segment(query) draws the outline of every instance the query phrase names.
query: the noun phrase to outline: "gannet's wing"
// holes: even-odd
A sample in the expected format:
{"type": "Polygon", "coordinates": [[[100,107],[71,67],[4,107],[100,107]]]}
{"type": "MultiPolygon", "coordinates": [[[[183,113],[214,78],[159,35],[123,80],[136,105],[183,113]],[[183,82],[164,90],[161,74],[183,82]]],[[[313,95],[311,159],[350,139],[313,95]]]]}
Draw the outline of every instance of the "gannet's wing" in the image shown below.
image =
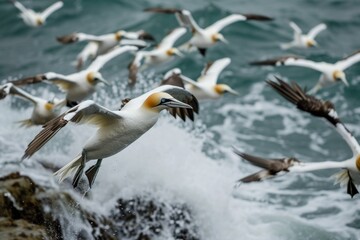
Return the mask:
{"type": "Polygon", "coordinates": [[[177,28],[173,30],[167,35],[163,38],[163,40],[159,43],[158,48],[161,49],[169,49],[173,47],[175,42],[183,35],[186,33],[186,29],[181,27],[182,28],[177,28]]]}
{"type": "Polygon", "coordinates": [[[44,145],[61,129],[66,126],[68,122],[73,122],[79,124],[87,123],[92,124],[99,126],[103,126],[107,125],[113,121],[118,120],[123,118],[118,112],[114,112],[106,108],[101,106],[90,100],[87,100],[72,108],[67,111],[59,116],[51,120],[44,125],[40,133],[36,135],[34,139],[30,142],[22,158],[23,159],[31,157],[35,153],[44,145]]]}
{"type": "Polygon", "coordinates": [[[273,88],[281,95],[290,102],[297,106],[297,108],[301,110],[309,113],[314,116],[324,118],[334,126],[336,130],[342,137],[346,142],[351,149],[354,155],[356,155],[360,152],[360,148],[359,144],[356,140],[351,133],[341,121],[338,116],[333,104],[329,101],[323,101],[312,96],[308,95],[294,82],[290,85],[278,78],[277,78],[279,83],[272,81],[267,81],[268,84],[273,88]]]}
{"type": "Polygon", "coordinates": [[[350,67],[356,63],[360,61],[360,50],[357,51],[343,59],[335,63],[336,66],[342,70],[344,70],[350,67]]]}
{"type": "Polygon", "coordinates": [[[5,91],[6,95],[8,95],[9,94],[18,96],[28,100],[34,103],[35,105],[38,101],[39,103],[40,98],[34,96],[21,89],[17,87],[11,83],[8,83],[0,87],[0,89],[5,91]]]}
{"type": "Polygon", "coordinates": [[[223,69],[231,63],[231,59],[229,58],[223,58],[212,62],[208,62],[202,72],[201,75],[197,81],[199,82],[206,83],[211,85],[215,85],[217,82],[219,76],[223,69]]]}
{"type": "Polygon", "coordinates": [[[66,35],[60,36],[56,38],[58,42],[65,44],[73,43],[76,42],[87,41],[102,42],[104,41],[104,37],[102,36],[97,36],[89,34],[78,32],[80,33],[73,33],[66,35]]]}
{"type": "Polygon", "coordinates": [[[56,2],[50,6],[41,13],[41,17],[42,16],[44,20],[50,15],[54,12],[63,7],[63,2],[61,1],[57,1],[59,2],[56,2]]]}
{"type": "Polygon", "coordinates": [[[327,28],[326,24],[322,23],[323,24],[320,24],[316,26],[309,31],[308,36],[313,39],[314,39],[319,33],[327,28]]]}
{"type": "Polygon", "coordinates": [[[142,51],[138,51],[140,52],[137,52],[133,60],[129,63],[128,68],[129,72],[128,77],[129,84],[134,85],[136,82],[137,78],[137,74],[139,69],[146,54],[146,52],[142,51]]]}
{"type": "Polygon", "coordinates": [[[295,23],[291,21],[289,24],[290,26],[294,31],[297,35],[301,35],[302,33],[302,31],[299,26],[295,23]]]}

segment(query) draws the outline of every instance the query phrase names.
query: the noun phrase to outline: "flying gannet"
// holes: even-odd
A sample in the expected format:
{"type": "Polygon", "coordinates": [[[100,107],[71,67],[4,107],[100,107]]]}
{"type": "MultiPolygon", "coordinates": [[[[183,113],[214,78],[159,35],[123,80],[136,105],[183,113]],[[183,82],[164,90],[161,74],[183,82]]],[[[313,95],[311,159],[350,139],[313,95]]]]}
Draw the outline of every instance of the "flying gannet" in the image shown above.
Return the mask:
{"type": "Polygon", "coordinates": [[[191,92],[198,100],[212,99],[216,99],[220,97],[226,93],[230,93],[238,96],[238,93],[226,84],[217,84],[218,78],[223,69],[230,64],[231,60],[230,58],[223,58],[212,62],[208,62],[205,66],[202,72],[200,77],[195,81],[181,74],[181,70],[177,68],[170,71],[165,75],[165,79],[162,84],[169,84],[179,86],[181,86],[181,81],[186,83],[184,87],[187,91],[191,92]]]}
{"type": "Polygon", "coordinates": [[[165,36],[155,49],[148,51],[138,51],[135,56],[133,60],[129,65],[128,70],[129,68],[129,84],[136,84],[137,74],[143,61],[144,63],[144,68],[150,65],[154,65],[162,63],[169,61],[176,55],[183,56],[178,49],[174,47],[175,42],[183,35],[186,33],[186,28],[177,28],[172,30],[169,34],[165,36]]]}
{"type": "Polygon", "coordinates": [[[349,85],[344,71],[356,63],[360,61],[360,51],[358,51],[343,59],[338,61],[334,64],[325,62],[316,62],[295,56],[285,56],[277,58],[260,61],[251,62],[250,65],[261,65],[284,66],[296,66],[309,68],[318,71],[322,73],[317,83],[309,92],[309,94],[313,94],[323,87],[327,86],[334,83],[342,81],[347,87],[349,85]]]}
{"type": "Polygon", "coordinates": [[[66,92],[67,106],[71,107],[77,104],[78,101],[81,101],[86,98],[95,91],[96,85],[101,82],[108,85],[110,84],[104,79],[99,71],[106,63],[115,57],[123,53],[130,51],[135,51],[139,48],[132,46],[122,46],[124,47],[119,47],[108,53],[98,57],[90,64],[88,68],[79,72],[68,75],[65,75],[52,72],[48,72],[43,74],[39,74],[35,76],[13,81],[12,83],[15,85],[21,85],[37,83],[42,82],[47,82],[52,83],[56,85],[62,90],[66,92]]]}
{"type": "Polygon", "coordinates": [[[60,108],[64,106],[66,103],[65,99],[61,100],[57,99],[49,100],[45,100],[41,98],[34,96],[19,88],[15,86],[11,83],[7,83],[0,87],[0,92],[2,92],[0,99],[4,98],[8,95],[14,95],[20,97],[33,103],[34,104],[34,108],[32,113],[31,118],[24,120],[18,122],[23,126],[28,127],[35,125],[42,125],[59,115],[60,108]]]}
{"type": "Polygon", "coordinates": [[[24,20],[25,24],[31,27],[37,27],[41,26],[45,24],[47,18],[54,12],[63,7],[63,2],[61,1],[56,2],[42,12],[36,12],[31,9],[25,8],[20,2],[13,0],[14,5],[19,11],[20,9],[20,17],[24,20]]]}
{"type": "Polygon", "coordinates": [[[157,122],[160,112],[165,109],[186,109],[187,116],[193,119],[193,111],[198,113],[198,103],[195,97],[184,89],[177,87],[168,85],[156,88],[140,96],[129,101],[119,111],[113,111],[101,106],[90,100],[85,101],[67,111],[58,117],[44,125],[42,130],[27,147],[23,159],[31,157],[36,152],[45,144],[62,128],[69,122],[81,124],[85,123],[96,125],[98,129],[96,133],[84,146],[81,153],[73,160],[55,173],[61,181],[73,172],[76,172],[73,181],[73,186],[76,187],[85,167],[86,162],[93,160],[97,160],[96,164],[89,168],[85,174],[88,179],[90,187],[92,186],[103,158],[109,157],[121,151],[140,137],[152,127],[157,122]]]}
{"type": "Polygon", "coordinates": [[[84,33],[74,33],[62,36],[57,37],[57,39],[60,43],[67,44],[78,42],[87,41],[88,43],[80,53],[78,54],[76,62],[77,69],[81,69],[81,68],[86,61],[90,59],[94,59],[98,56],[104,54],[108,52],[118,45],[133,45],[139,47],[147,47],[147,42],[138,40],[149,40],[153,41],[155,40],[153,36],[143,30],[132,32],[121,30],[111,33],[97,36],[84,33]]]}
{"type": "Polygon", "coordinates": [[[294,30],[293,41],[286,43],[281,44],[280,47],[285,50],[287,49],[294,48],[306,48],[313,47],[318,45],[316,41],[315,42],[315,38],[319,33],[327,28],[327,26],[323,23],[316,26],[309,31],[308,34],[303,34],[302,30],[298,27],[298,25],[293,22],[288,23],[293,30],[294,30]]]}
{"type": "Polygon", "coordinates": [[[196,22],[193,18],[190,11],[184,9],[166,8],[148,8],[143,11],[151,12],[171,14],[175,14],[180,26],[190,28],[192,33],[192,38],[182,47],[180,49],[185,49],[190,50],[194,47],[197,48],[200,53],[205,56],[207,48],[211,47],[220,41],[225,43],[229,43],[220,32],[222,29],[231,24],[238,21],[245,21],[250,20],[267,21],[273,19],[266,16],[253,14],[232,14],[220,20],[205,28],[201,28],[196,22]]]}
{"type": "Polygon", "coordinates": [[[278,173],[293,172],[305,172],[326,169],[341,168],[341,172],[336,175],[336,182],[342,185],[347,185],[347,193],[352,197],[359,192],[358,191],[355,185],[360,185],[360,146],[351,133],[341,121],[333,105],[330,101],[323,101],[307,94],[294,82],[291,86],[278,78],[279,83],[268,81],[268,84],[274,88],[277,92],[290,102],[295,105],[301,110],[307,112],[316,117],[321,117],[333,125],[337,131],[346,142],[352,151],[353,155],[351,158],[340,162],[334,161],[327,161],[312,163],[304,163],[295,158],[269,159],[254,156],[235,150],[236,153],[249,162],[264,169],[256,173],[241,179],[238,181],[245,182],[259,181],[275,175],[278,173]]]}

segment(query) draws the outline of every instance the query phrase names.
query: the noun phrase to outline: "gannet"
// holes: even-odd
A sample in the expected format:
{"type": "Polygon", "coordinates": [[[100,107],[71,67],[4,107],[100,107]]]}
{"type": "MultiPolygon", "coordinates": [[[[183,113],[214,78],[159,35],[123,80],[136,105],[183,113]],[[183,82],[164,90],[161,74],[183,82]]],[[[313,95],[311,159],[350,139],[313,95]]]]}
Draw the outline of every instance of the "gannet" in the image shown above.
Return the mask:
{"type": "Polygon", "coordinates": [[[20,16],[23,20],[25,24],[31,27],[37,27],[41,26],[45,24],[47,18],[54,12],[63,7],[63,2],[61,1],[56,2],[42,12],[36,12],[31,9],[25,8],[20,2],[13,0],[12,2],[14,3],[15,7],[21,11],[20,16]]]}
{"type": "Polygon", "coordinates": [[[193,47],[197,48],[200,53],[205,56],[207,48],[211,47],[220,41],[225,43],[229,43],[220,32],[222,29],[231,24],[238,21],[245,21],[250,20],[267,21],[273,19],[266,16],[253,14],[232,14],[214,23],[206,28],[201,28],[195,21],[192,16],[190,11],[184,9],[166,8],[148,8],[143,10],[149,12],[172,14],[176,14],[175,15],[181,27],[190,27],[192,34],[192,38],[182,47],[179,49],[186,49],[191,50],[193,47]]]}
{"type": "Polygon", "coordinates": [[[341,81],[347,86],[349,85],[344,71],[345,70],[354,64],[360,61],[360,51],[357,51],[349,56],[333,64],[325,62],[315,62],[310,60],[304,59],[294,56],[286,56],[267,60],[261,61],[251,62],[250,65],[262,65],[285,66],[296,66],[309,68],[318,71],[322,73],[317,83],[309,92],[309,94],[313,94],[323,87],[337,82],[341,81]]]}
{"type": "Polygon", "coordinates": [[[90,59],[94,59],[98,56],[104,54],[108,52],[116,46],[120,44],[121,45],[133,45],[139,47],[144,47],[148,44],[144,41],[138,41],[141,40],[149,40],[153,41],[155,40],[153,36],[143,30],[140,30],[135,32],[131,32],[120,30],[113,33],[106,34],[97,36],[84,33],[74,33],[58,37],[57,36],[57,40],[61,43],[66,44],[85,41],[89,42],[84,48],[78,55],[76,61],[76,65],[77,69],[81,69],[81,68],[86,61],[90,59]]]}
{"type": "Polygon", "coordinates": [[[8,94],[18,96],[26,100],[30,101],[34,104],[34,108],[32,113],[31,118],[24,120],[18,122],[23,126],[28,127],[35,125],[42,125],[54,118],[58,116],[60,112],[59,113],[60,108],[64,106],[66,102],[65,99],[61,100],[57,99],[50,100],[46,100],[32,95],[21,89],[15,86],[11,83],[7,83],[0,87],[0,92],[2,92],[0,99],[5,98],[8,94]]]}
{"type": "Polygon", "coordinates": [[[238,93],[226,84],[218,84],[217,82],[219,75],[223,70],[227,66],[230,64],[231,60],[230,58],[223,58],[212,62],[208,62],[205,66],[202,72],[200,77],[195,81],[181,74],[181,70],[176,68],[168,72],[165,76],[164,84],[170,84],[174,85],[181,86],[179,81],[183,81],[186,83],[184,87],[187,91],[191,92],[198,100],[212,99],[216,99],[220,97],[226,93],[230,93],[238,96],[238,93]]]}
{"type": "Polygon", "coordinates": [[[183,35],[186,33],[186,28],[177,28],[173,30],[166,36],[162,40],[155,49],[148,51],[138,51],[135,56],[133,60],[129,65],[128,69],[129,69],[129,84],[135,84],[137,78],[137,74],[140,66],[144,60],[144,67],[157,64],[169,61],[176,55],[183,56],[181,52],[176,48],[174,46],[175,42],[183,35]]]}
{"type": "Polygon", "coordinates": [[[251,163],[264,169],[264,170],[241,179],[239,180],[242,182],[260,181],[281,172],[303,172],[314,171],[324,169],[341,168],[341,172],[336,175],[336,182],[342,185],[347,184],[347,192],[352,197],[359,192],[358,191],[355,185],[360,185],[360,145],[351,133],[341,121],[338,116],[333,104],[329,101],[323,101],[305,93],[296,83],[288,84],[278,79],[279,83],[268,81],[268,84],[274,88],[277,92],[290,102],[297,106],[298,109],[307,112],[316,117],[321,117],[333,125],[337,131],[346,142],[352,151],[353,155],[352,157],[346,160],[338,162],[336,161],[327,161],[312,163],[304,163],[295,158],[271,159],[266,159],[249,155],[236,150],[236,153],[251,163]]]}
{"type": "Polygon", "coordinates": [[[15,85],[31,84],[45,81],[56,85],[62,90],[66,93],[67,105],[70,107],[76,105],[78,101],[81,101],[86,98],[95,91],[95,86],[101,82],[108,85],[110,84],[104,79],[99,71],[104,65],[113,58],[123,53],[130,51],[135,51],[139,48],[132,46],[123,46],[116,49],[106,54],[102,55],[98,57],[90,64],[88,68],[79,72],[68,75],[65,75],[52,72],[48,72],[43,74],[39,74],[35,76],[22,79],[11,82],[15,85]]]}
{"type": "Polygon", "coordinates": [[[316,41],[315,42],[315,37],[322,31],[326,29],[328,27],[323,23],[318,25],[312,28],[308,33],[309,34],[303,34],[302,30],[298,27],[298,25],[293,22],[288,23],[293,30],[294,30],[293,41],[286,43],[281,44],[280,47],[285,50],[291,48],[306,48],[313,47],[318,45],[316,41]]]}
{"type": "Polygon", "coordinates": [[[61,181],[73,172],[76,171],[73,181],[73,186],[76,187],[81,176],[86,163],[91,160],[97,160],[96,164],[89,168],[85,173],[89,181],[89,185],[91,188],[103,158],[109,157],[121,151],[132,143],[150,129],[157,122],[160,112],[165,109],[186,109],[187,116],[193,119],[193,111],[198,112],[198,103],[195,97],[184,89],[177,87],[168,85],[156,88],[140,96],[129,101],[119,111],[112,111],[89,100],[83,102],[67,111],[58,117],[44,125],[42,130],[27,147],[23,159],[31,157],[36,152],[46,143],[62,128],[69,122],[78,123],[80,124],[85,123],[96,125],[98,129],[96,133],[84,146],[81,153],[73,160],[55,173],[61,181]]]}

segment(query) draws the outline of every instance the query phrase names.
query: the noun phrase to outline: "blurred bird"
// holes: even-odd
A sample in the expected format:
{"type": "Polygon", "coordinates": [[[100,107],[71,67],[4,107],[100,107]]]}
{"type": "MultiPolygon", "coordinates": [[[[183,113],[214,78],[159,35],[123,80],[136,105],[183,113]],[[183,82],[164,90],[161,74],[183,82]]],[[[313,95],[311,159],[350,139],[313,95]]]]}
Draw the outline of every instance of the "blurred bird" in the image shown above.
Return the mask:
{"type": "Polygon", "coordinates": [[[230,93],[238,96],[238,93],[226,84],[218,84],[217,81],[220,74],[226,66],[230,65],[231,59],[229,58],[223,58],[206,64],[202,72],[200,77],[195,81],[181,74],[181,70],[177,68],[170,71],[165,75],[165,79],[162,84],[169,84],[179,86],[181,86],[182,82],[186,83],[184,87],[187,91],[191,92],[198,100],[212,99],[216,99],[220,97],[226,93],[230,93]]]}
{"type": "Polygon", "coordinates": [[[326,169],[338,168],[343,169],[340,173],[336,174],[336,182],[342,185],[347,185],[347,193],[352,197],[359,192],[358,191],[355,185],[360,185],[360,146],[351,133],[341,121],[333,105],[330,101],[323,101],[307,94],[294,82],[291,86],[278,78],[279,83],[268,81],[268,84],[287,100],[297,106],[298,109],[307,112],[316,117],[320,117],[331,123],[346,142],[352,151],[353,155],[351,158],[340,162],[334,161],[327,161],[312,163],[304,163],[295,158],[271,159],[267,159],[246,154],[236,150],[235,152],[243,158],[251,163],[265,169],[239,180],[240,181],[245,183],[255,181],[259,181],[275,175],[279,173],[290,172],[305,172],[326,169]]]}
{"type": "Polygon", "coordinates": [[[350,85],[348,84],[344,70],[350,67],[356,63],[360,61],[360,51],[357,51],[349,56],[333,64],[325,62],[315,62],[310,60],[302,59],[296,56],[287,56],[261,61],[250,62],[251,65],[261,65],[284,66],[296,66],[309,68],[318,71],[322,73],[319,79],[317,84],[309,91],[309,94],[314,94],[320,89],[331,84],[342,81],[346,86],[350,85]]]}
{"type": "Polygon", "coordinates": [[[23,20],[25,24],[31,27],[37,27],[41,26],[45,24],[47,18],[54,12],[63,7],[63,2],[61,1],[56,2],[42,12],[36,12],[31,9],[25,8],[20,2],[13,0],[12,1],[13,3],[16,8],[20,10],[20,16],[23,20]]]}
{"type": "Polygon", "coordinates": [[[49,100],[45,100],[41,98],[34,96],[19,88],[15,86],[11,83],[7,83],[0,87],[0,92],[3,94],[0,94],[0,99],[4,98],[8,95],[12,95],[20,97],[33,103],[34,104],[34,108],[32,113],[31,118],[25,120],[19,121],[20,125],[26,127],[30,127],[34,125],[42,125],[54,118],[58,116],[60,108],[64,106],[66,103],[65,99],[61,100],[57,99],[49,100]]]}
{"type": "Polygon", "coordinates": [[[253,14],[232,14],[214,23],[206,28],[200,28],[193,18],[190,11],[184,9],[166,8],[148,8],[143,11],[150,12],[171,14],[175,14],[176,17],[181,27],[190,27],[192,34],[192,38],[185,44],[179,49],[184,50],[190,50],[195,47],[204,57],[206,54],[206,50],[220,41],[225,43],[229,43],[227,41],[221,33],[219,33],[222,29],[231,24],[238,21],[256,20],[261,21],[267,21],[273,19],[266,16],[253,14]]]}
{"type": "Polygon", "coordinates": [[[323,23],[316,26],[310,30],[308,34],[303,34],[301,29],[293,22],[289,23],[290,27],[294,30],[294,38],[292,42],[286,43],[281,44],[280,47],[285,50],[287,49],[294,48],[306,48],[313,47],[318,45],[316,41],[315,42],[315,38],[319,33],[327,28],[327,26],[323,23]]]}
{"type": "Polygon", "coordinates": [[[118,45],[131,45],[136,46],[140,48],[148,46],[144,40],[148,40],[155,41],[154,37],[145,31],[141,30],[135,32],[131,32],[120,30],[118,32],[112,33],[97,36],[83,33],[74,33],[67,35],[57,37],[57,39],[60,43],[67,44],[85,41],[89,42],[84,48],[77,56],[76,65],[77,69],[81,69],[83,65],[87,60],[91,59],[95,59],[97,56],[102,55],[108,52],[118,45]]]}
{"type": "Polygon", "coordinates": [[[175,55],[179,56],[183,56],[181,52],[176,48],[174,46],[175,42],[183,35],[187,32],[185,28],[177,28],[173,30],[166,36],[162,40],[155,49],[148,51],[138,51],[135,56],[133,60],[129,65],[128,70],[129,68],[129,84],[136,84],[137,74],[143,61],[144,63],[143,68],[152,65],[163,63],[171,60],[175,55]]]}
{"type": "Polygon", "coordinates": [[[89,168],[85,174],[88,179],[90,187],[92,186],[100,166],[103,158],[109,157],[121,151],[132,143],[146,132],[157,122],[160,112],[165,109],[186,109],[187,116],[193,116],[193,111],[197,112],[198,108],[198,103],[195,97],[184,89],[169,85],[156,88],[140,96],[129,101],[118,111],[113,111],[101,106],[90,100],[85,101],[67,111],[55,119],[45,124],[43,129],[28,146],[22,159],[30,157],[42,147],[46,143],[62,128],[69,122],[80,123],[78,124],[86,123],[95,125],[99,128],[96,133],[84,146],[82,152],[73,160],[55,173],[61,181],[73,172],[76,171],[73,182],[73,186],[76,187],[85,167],[86,162],[97,159],[96,164],[89,168]]]}
{"type": "Polygon", "coordinates": [[[62,91],[66,92],[67,106],[71,107],[77,104],[78,101],[81,101],[86,98],[95,91],[95,86],[101,82],[108,85],[110,84],[104,79],[99,71],[106,63],[115,57],[123,53],[130,51],[135,51],[139,48],[132,46],[122,46],[124,47],[119,47],[108,53],[98,57],[90,64],[88,68],[79,72],[68,75],[64,75],[52,72],[49,72],[31,77],[26,78],[18,80],[11,82],[15,85],[21,85],[37,83],[42,82],[52,83],[58,86],[62,91]]]}

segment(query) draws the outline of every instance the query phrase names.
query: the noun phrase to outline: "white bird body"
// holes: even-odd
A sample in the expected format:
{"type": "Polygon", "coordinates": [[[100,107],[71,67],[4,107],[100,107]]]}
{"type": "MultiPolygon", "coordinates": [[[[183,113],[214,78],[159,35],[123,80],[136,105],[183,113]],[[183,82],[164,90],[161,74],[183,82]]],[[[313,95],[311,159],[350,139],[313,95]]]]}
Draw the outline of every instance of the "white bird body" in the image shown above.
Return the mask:
{"type": "Polygon", "coordinates": [[[51,14],[59,9],[63,7],[63,2],[61,1],[56,2],[42,12],[35,12],[34,10],[26,8],[19,2],[15,1],[12,2],[14,2],[14,6],[20,10],[21,11],[20,16],[23,20],[25,24],[31,27],[37,27],[41,26],[45,24],[46,20],[51,14]]]}
{"type": "Polygon", "coordinates": [[[285,49],[296,48],[301,48],[303,49],[312,47],[317,46],[317,41],[316,43],[315,38],[319,33],[327,28],[327,26],[323,23],[316,26],[310,30],[308,34],[303,34],[302,30],[293,22],[290,22],[291,29],[292,27],[294,31],[293,40],[292,42],[286,43],[280,45],[282,49],[287,50],[285,49]]]}

